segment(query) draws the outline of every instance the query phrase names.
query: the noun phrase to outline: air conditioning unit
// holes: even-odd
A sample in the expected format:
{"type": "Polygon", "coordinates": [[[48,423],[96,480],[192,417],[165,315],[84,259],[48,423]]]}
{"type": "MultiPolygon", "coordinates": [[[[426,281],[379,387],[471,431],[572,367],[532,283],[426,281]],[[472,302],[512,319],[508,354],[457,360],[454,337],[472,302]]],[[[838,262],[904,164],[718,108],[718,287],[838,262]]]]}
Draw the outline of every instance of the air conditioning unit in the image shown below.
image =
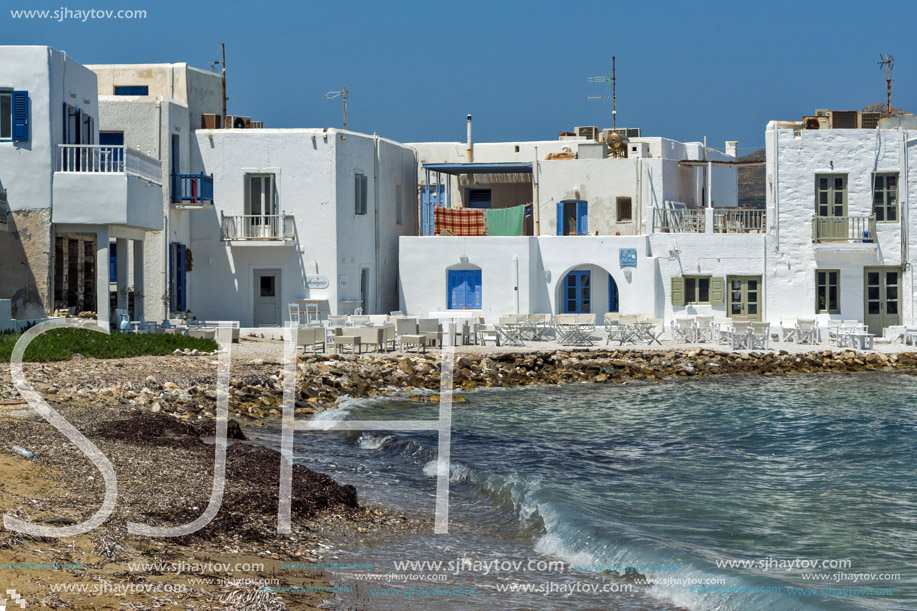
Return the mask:
{"type": "Polygon", "coordinates": [[[831,129],[856,129],[858,125],[858,111],[833,111],[830,113],[831,125],[831,129]]]}
{"type": "Polygon", "coordinates": [[[815,112],[815,116],[822,117],[829,117],[831,111],[828,109],[816,109],[815,112]]]}
{"type": "Polygon", "coordinates": [[[882,117],[882,113],[876,112],[864,112],[859,114],[859,127],[862,129],[874,129],[878,128],[879,121],[882,117]]]}
{"type": "Polygon", "coordinates": [[[831,128],[830,117],[825,115],[818,115],[816,116],[809,116],[803,117],[803,122],[805,125],[805,129],[810,130],[829,129],[831,128]]]}
{"type": "Polygon", "coordinates": [[[263,122],[261,121],[251,121],[250,128],[255,129],[263,129],[263,122]]]}
{"type": "Polygon", "coordinates": [[[251,118],[249,117],[234,115],[227,115],[226,120],[226,127],[234,129],[246,129],[251,127],[251,118]]]}
{"type": "Polygon", "coordinates": [[[612,132],[618,133],[620,135],[628,139],[633,138],[637,138],[641,137],[641,128],[628,128],[624,127],[622,128],[616,128],[612,129],[610,128],[602,130],[602,138],[607,140],[607,135],[612,132]]]}
{"type": "Polygon", "coordinates": [[[202,120],[201,129],[220,129],[222,126],[222,115],[220,114],[206,113],[202,115],[202,120]]]}
{"type": "Polygon", "coordinates": [[[598,128],[595,126],[582,126],[580,127],[575,127],[575,132],[578,137],[585,138],[592,140],[598,140],[598,128]]]}

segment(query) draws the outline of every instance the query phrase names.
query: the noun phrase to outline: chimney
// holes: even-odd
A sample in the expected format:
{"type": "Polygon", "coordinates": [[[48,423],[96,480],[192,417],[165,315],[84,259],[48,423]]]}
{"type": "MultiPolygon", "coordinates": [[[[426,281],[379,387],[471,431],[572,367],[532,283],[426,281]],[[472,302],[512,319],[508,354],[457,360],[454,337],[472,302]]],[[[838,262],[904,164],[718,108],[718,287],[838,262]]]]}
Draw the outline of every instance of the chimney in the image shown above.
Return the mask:
{"type": "Polygon", "coordinates": [[[473,151],[472,128],[472,115],[468,113],[467,118],[467,146],[466,148],[467,162],[471,163],[473,160],[473,151]]]}
{"type": "Polygon", "coordinates": [[[725,141],[725,154],[737,159],[738,141],[725,141]]]}

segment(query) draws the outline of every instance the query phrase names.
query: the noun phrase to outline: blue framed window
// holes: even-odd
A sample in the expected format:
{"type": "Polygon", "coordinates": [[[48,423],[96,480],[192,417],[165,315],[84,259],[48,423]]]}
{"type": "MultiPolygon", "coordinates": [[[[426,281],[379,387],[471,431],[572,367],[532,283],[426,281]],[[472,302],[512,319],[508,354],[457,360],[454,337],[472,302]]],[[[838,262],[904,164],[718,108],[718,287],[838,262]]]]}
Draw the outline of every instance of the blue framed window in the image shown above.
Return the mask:
{"type": "Polygon", "coordinates": [[[114,86],[114,95],[119,96],[149,96],[149,88],[145,85],[134,85],[132,86],[114,86]]]}
{"type": "Polygon", "coordinates": [[[19,142],[25,142],[29,140],[30,128],[29,96],[27,91],[15,91],[5,90],[0,92],[0,140],[19,142]]]}
{"type": "Polygon", "coordinates": [[[480,309],[482,305],[482,273],[480,269],[472,270],[449,270],[447,278],[448,302],[448,309],[480,309]]]}
{"type": "Polygon", "coordinates": [[[588,235],[588,205],[587,201],[566,200],[557,203],[557,235],[588,235]]]}
{"type": "Polygon", "coordinates": [[[618,287],[613,277],[609,273],[608,280],[608,312],[619,312],[619,296],[618,287]]]}
{"type": "Polygon", "coordinates": [[[591,273],[587,270],[581,271],[570,271],[564,279],[562,300],[564,313],[591,313],[591,273]]]}
{"type": "Polygon", "coordinates": [[[187,247],[181,243],[175,242],[170,243],[169,269],[170,287],[170,311],[174,312],[177,311],[183,312],[187,310],[187,287],[186,283],[187,263],[187,247]]]}

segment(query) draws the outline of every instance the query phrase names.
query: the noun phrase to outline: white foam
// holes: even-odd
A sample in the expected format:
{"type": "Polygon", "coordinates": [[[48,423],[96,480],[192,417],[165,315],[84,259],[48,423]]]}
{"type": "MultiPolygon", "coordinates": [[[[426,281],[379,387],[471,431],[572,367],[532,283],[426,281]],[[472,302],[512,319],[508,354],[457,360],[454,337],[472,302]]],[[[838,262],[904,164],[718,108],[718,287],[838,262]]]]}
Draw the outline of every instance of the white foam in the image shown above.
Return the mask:
{"type": "MultiPolygon", "coordinates": [[[[452,462],[450,466],[450,482],[455,482],[465,480],[470,480],[472,475],[472,471],[464,465],[458,463],[452,462]]],[[[424,465],[423,469],[423,473],[429,477],[438,477],[438,459],[433,459],[424,465]]]]}
{"type": "Polygon", "coordinates": [[[395,439],[394,437],[389,435],[372,435],[365,433],[358,439],[358,444],[360,448],[368,450],[376,450],[381,448],[386,444],[395,439]]]}

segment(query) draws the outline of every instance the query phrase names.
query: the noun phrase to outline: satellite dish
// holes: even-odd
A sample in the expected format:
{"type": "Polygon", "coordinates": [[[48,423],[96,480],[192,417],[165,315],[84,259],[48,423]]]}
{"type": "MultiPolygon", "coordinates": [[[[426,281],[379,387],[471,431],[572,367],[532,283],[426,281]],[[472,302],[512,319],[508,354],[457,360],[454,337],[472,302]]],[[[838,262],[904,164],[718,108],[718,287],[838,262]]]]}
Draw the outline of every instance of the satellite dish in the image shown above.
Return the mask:
{"type": "Polygon", "coordinates": [[[626,155],[628,140],[626,137],[616,132],[610,132],[606,137],[605,142],[611,152],[616,156],[623,152],[626,155]]]}

